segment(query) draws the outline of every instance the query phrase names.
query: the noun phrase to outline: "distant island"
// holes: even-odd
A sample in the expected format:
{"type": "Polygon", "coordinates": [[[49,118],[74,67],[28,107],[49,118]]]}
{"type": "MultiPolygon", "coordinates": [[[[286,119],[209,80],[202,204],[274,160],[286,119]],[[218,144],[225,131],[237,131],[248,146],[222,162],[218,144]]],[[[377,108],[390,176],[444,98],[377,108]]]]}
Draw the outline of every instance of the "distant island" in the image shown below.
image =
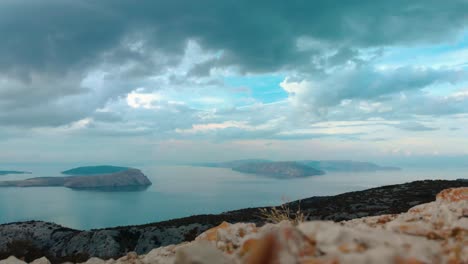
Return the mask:
{"type": "Polygon", "coordinates": [[[208,167],[223,168],[230,168],[230,169],[247,164],[260,163],[272,163],[273,161],[261,159],[245,159],[241,160],[238,160],[222,162],[211,162],[199,163],[195,163],[194,166],[208,167]]]}
{"type": "Polygon", "coordinates": [[[296,178],[300,178],[312,176],[317,175],[321,175],[326,174],[322,171],[296,162],[262,162],[254,163],[250,162],[252,163],[247,163],[237,166],[232,169],[239,172],[263,175],[275,178],[287,179],[296,178]]]}
{"type": "Polygon", "coordinates": [[[31,172],[19,171],[4,170],[0,170],[0,176],[12,174],[31,174],[31,172]]]}
{"type": "Polygon", "coordinates": [[[365,172],[386,171],[390,171],[401,170],[401,168],[395,167],[386,166],[382,166],[369,162],[364,162],[345,160],[324,160],[320,161],[312,160],[304,160],[302,161],[297,161],[300,163],[311,167],[329,172],[365,172]]]}
{"type": "Polygon", "coordinates": [[[85,175],[93,175],[106,174],[110,174],[125,171],[130,169],[132,168],[126,167],[115,166],[107,165],[101,165],[97,166],[89,166],[79,167],[68,170],[62,172],[62,174],[67,175],[75,176],[80,175],[78,176],[85,175]]]}
{"type": "Polygon", "coordinates": [[[400,168],[394,167],[382,166],[369,162],[363,162],[344,160],[332,160],[326,161],[312,160],[290,161],[272,161],[260,159],[248,159],[244,160],[240,160],[221,162],[211,162],[194,164],[194,166],[212,167],[219,168],[228,168],[238,172],[255,174],[284,179],[299,178],[325,174],[325,172],[364,172],[387,171],[400,170],[400,168]]]}
{"type": "Polygon", "coordinates": [[[0,181],[0,187],[36,187],[59,186],[74,189],[102,189],[117,190],[121,188],[124,190],[146,187],[152,184],[150,180],[138,169],[128,168],[116,172],[106,173],[108,171],[115,171],[115,169],[120,167],[106,166],[97,166],[95,167],[81,167],[69,170],[76,174],[72,176],[58,177],[37,177],[24,180],[10,181],[0,181]],[[105,172],[100,174],[92,174],[93,168],[97,169],[94,171],[105,172]],[[78,175],[81,171],[84,175],[78,175]],[[106,171],[104,167],[110,170],[106,171]]]}

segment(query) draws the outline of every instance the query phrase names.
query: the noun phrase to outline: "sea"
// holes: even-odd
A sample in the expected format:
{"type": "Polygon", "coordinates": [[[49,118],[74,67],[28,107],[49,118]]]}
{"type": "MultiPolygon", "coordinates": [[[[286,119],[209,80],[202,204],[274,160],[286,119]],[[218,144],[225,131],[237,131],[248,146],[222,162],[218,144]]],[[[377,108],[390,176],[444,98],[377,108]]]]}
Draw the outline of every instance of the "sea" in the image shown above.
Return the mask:
{"type": "MultiPolygon", "coordinates": [[[[442,179],[451,180],[468,177],[468,170],[452,169],[404,169],[400,171],[363,172],[355,173],[328,173],[324,175],[298,179],[274,179],[256,175],[239,173],[229,169],[187,166],[143,166],[138,168],[142,170],[154,184],[148,188],[140,191],[110,191],[74,190],[62,187],[43,187],[21,188],[16,187],[0,188],[0,224],[20,221],[37,220],[53,222],[67,227],[84,230],[130,225],[137,225],[200,214],[214,214],[242,208],[269,206],[316,196],[325,196],[366,189],[380,186],[427,179],[442,179]]],[[[1,167],[2,171],[9,169],[31,171],[33,174],[0,176],[0,180],[12,180],[43,176],[59,176],[61,171],[71,168],[63,165],[51,166],[31,165],[22,167],[1,167]]]]}

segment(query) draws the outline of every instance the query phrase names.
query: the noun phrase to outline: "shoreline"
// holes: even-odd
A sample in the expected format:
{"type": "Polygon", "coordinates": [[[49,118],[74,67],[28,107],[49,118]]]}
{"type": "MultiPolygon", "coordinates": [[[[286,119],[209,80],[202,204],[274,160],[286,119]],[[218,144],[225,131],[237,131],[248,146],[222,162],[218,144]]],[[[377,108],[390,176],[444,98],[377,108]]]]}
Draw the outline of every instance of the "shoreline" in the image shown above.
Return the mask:
{"type": "MultiPolygon", "coordinates": [[[[197,215],[158,222],[136,225],[86,230],[76,230],[52,223],[37,221],[19,222],[0,224],[0,256],[9,254],[7,245],[13,241],[27,241],[45,256],[51,259],[57,259],[57,263],[64,260],[85,261],[91,257],[97,257],[105,259],[121,257],[132,251],[141,254],[147,253],[154,248],[190,241],[203,232],[225,221],[231,223],[251,222],[261,226],[266,222],[260,217],[259,208],[247,208],[218,214],[197,215]]],[[[402,213],[416,205],[433,201],[437,193],[444,189],[456,187],[468,187],[468,182],[463,180],[426,180],[385,186],[331,196],[313,197],[297,201],[288,204],[293,211],[300,206],[302,211],[308,216],[307,220],[328,220],[336,222],[370,216],[402,213]]]]}

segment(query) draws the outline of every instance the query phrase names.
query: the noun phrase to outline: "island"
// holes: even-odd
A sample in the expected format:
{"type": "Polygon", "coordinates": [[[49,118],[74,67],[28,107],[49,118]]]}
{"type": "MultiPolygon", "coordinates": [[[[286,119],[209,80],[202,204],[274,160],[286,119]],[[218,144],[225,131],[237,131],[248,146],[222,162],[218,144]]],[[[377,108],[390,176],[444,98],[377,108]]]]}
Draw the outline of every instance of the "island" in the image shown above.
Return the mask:
{"type": "Polygon", "coordinates": [[[299,178],[318,175],[322,175],[328,172],[351,172],[355,173],[362,172],[390,171],[401,170],[401,169],[397,167],[382,166],[369,162],[365,162],[345,160],[311,160],[289,161],[273,161],[261,159],[245,159],[243,160],[238,160],[222,162],[209,162],[192,164],[193,166],[197,166],[219,168],[228,168],[238,172],[262,175],[271,177],[284,179],[299,178]]]}
{"type": "Polygon", "coordinates": [[[325,173],[323,171],[295,162],[252,162],[250,163],[246,163],[233,168],[232,170],[244,173],[248,173],[262,175],[275,178],[284,179],[301,178],[318,175],[322,175],[325,173]]]}
{"type": "Polygon", "coordinates": [[[204,167],[223,168],[230,168],[230,169],[247,164],[258,163],[270,163],[273,161],[261,159],[245,159],[241,160],[238,160],[222,162],[212,162],[196,163],[191,165],[204,167]]]}
{"type": "Polygon", "coordinates": [[[389,171],[402,170],[398,167],[382,166],[369,162],[363,162],[347,160],[323,160],[319,161],[315,160],[305,160],[303,161],[297,161],[300,163],[317,169],[326,171],[331,172],[368,172],[385,171],[389,171]]]}
{"type": "Polygon", "coordinates": [[[59,186],[74,189],[86,189],[109,190],[131,190],[145,188],[151,185],[151,182],[139,169],[129,168],[128,169],[112,173],[100,174],[77,175],[61,177],[37,177],[24,180],[6,181],[0,181],[0,187],[54,187],[59,186]]]}
{"type": "Polygon", "coordinates": [[[100,165],[98,166],[87,166],[79,167],[68,170],[62,172],[62,174],[67,175],[73,176],[86,175],[110,174],[125,171],[130,169],[132,168],[126,167],[107,165],[100,165]]]}
{"type": "Polygon", "coordinates": [[[14,174],[31,174],[31,172],[21,171],[5,170],[0,170],[0,176],[14,174]]]}

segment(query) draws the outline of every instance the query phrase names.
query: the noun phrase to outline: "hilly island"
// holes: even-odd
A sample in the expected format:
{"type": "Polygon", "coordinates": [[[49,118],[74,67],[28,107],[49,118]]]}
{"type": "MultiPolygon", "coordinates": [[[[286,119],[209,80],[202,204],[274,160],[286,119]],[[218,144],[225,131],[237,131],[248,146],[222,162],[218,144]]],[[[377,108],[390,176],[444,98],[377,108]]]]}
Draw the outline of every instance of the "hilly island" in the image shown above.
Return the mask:
{"type": "Polygon", "coordinates": [[[199,163],[193,165],[197,166],[223,168],[228,168],[238,172],[261,175],[279,179],[285,179],[300,178],[326,174],[326,172],[365,172],[388,171],[401,170],[397,167],[382,166],[369,162],[364,162],[344,160],[321,160],[281,161],[272,161],[260,159],[246,159],[244,160],[239,160],[223,162],[199,163]]]}
{"type": "Polygon", "coordinates": [[[295,162],[262,162],[258,163],[246,163],[233,168],[232,169],[239,172],[263,175],[274,178],[288,179],[293,178],[298,178],[324,174],[324,172],[316,169],[309,166],[305,165],[295,162]]]}
{"type": "Polygon", "coordinates": [[[73,189],[104,189],[133,188],[146,187],[152,184],[150,180],[138,169],[112,166],[95,166],[93,167],[80,167],[63,172],[63,174],[70,174],[66,176],[50,177],[39,177],[22,180],[0,181],[0,187],[52,187],[65,187],[73,189]]]}
{"type": "Polygon", "coordinates": [[[67,175],[73,176],[86,175],[110,174],[125,171],[132,168],[126,167],[117,166],[105,165],[100,165],[98,166],[87,166],[79,167],[67,170],[62,172],[62,174],[67,175]]]}

